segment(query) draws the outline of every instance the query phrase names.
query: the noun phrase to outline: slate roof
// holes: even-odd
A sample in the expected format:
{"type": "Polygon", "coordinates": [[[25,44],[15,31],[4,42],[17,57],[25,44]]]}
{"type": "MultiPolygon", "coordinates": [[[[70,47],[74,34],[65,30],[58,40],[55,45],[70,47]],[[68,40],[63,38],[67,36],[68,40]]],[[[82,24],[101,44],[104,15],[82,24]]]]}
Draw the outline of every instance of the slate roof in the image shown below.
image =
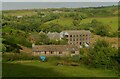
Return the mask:
{"type": "Polygon", "coordinates": [[[71,35],[76,34],[90,34],[91,32],[87,30],[68,30],[64,31],[61,31],[65,33],[66,33],[66,32],[71,35]]]}
{"type": "Polygon", "coordinates": [[[75,51],[79,50],[77,46],[71,45],[36,45],[33,47],[33,51],[37,51],[35,52],[40,51],[57,51],[61,52],[66,51],[75,51]]]}
{"type": "Polygon", "coordinates": [[[47,34],[50,39],[60,39],[60,33],[54,32],[50,33],[50,32],[47,34]]]}

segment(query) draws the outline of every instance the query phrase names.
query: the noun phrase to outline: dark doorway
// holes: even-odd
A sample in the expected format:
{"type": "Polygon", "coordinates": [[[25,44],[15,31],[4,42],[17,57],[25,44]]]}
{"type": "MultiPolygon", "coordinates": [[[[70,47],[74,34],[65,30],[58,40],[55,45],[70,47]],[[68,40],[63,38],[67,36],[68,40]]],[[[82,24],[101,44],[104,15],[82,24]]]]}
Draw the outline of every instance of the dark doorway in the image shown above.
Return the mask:
{"type": "Polygon", "coordinates": [[[45,53],[46,55],[46,50],[45,53]]]}
{"type": "Polygon", "coordinates": [[[62,52],[59,52],[59,54],[62,54],[62,52]]]}
{"type": "Polygon", "coordinates": [[[81,41],[80,44],[81,46],[81,41]]]}

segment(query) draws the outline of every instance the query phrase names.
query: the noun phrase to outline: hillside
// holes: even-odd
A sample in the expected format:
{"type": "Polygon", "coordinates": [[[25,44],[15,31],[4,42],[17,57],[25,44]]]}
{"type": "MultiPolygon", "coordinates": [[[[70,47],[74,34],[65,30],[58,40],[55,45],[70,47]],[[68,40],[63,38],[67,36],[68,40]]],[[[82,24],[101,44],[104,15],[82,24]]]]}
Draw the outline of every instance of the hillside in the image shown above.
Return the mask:
{"type": "MultiPolygon", "coordinates": [[[[110,25],[110,27],[111,29],[112,27],[111,32],[114,32],[118,30],[118,17],[116,16],[112,16],[114,17],[102,17],[90,18],[82,19],[84,20],[80,21],[80,24],[92,23],[90,22],[94,19],[96,19],[98,21],[102,22],[108,25],[110,25]]],[[[57,19],[50,21],[49,21],[43,24],[55,23],[65,27],[75,26],[73,24],[73,19],[71,18],[59,18],[61,19],[57,19]]]]}
{"type": "MultiPolygon", "coordinates": [[[[50,41],[46,35],[49,32],[60,32],[64,30],[89,30],[91,31],[93,35],[97,35],[102,37],[106,36],[111,38],[112,37],[116,38],[118,34],[117,35],[118,23],[118,15],[117,17],[118,11],[118,6],[108,6],[106,7],[98,7],[80,8],[57,8],[39,9],[20,10],[4,10],[3,13],[3,20],[2,24],[3,28],[2,27],[3,35],[4,43],[3,43],[5,47],[7,46],[6,42],[7,42],[11,43],[10,47],[13,43],[14,44],[23,46],[28,47],[30,48],[32,43],[33,43],[33,38],[36,44],[49,44],[50,41]],[[44,35],[39,35],[39,32],[42,31],[46,34],[44,35]],[[43,40],[47,40],[49,42],[47,42],[43,40]],[[96,20],[95,21],[95,22],[92,21],[96,20]],[[41,38],[44,37],[46,38],[41,38]]],[[[11,51],[10,49],[9,51],[11,51]]]]}
{"type": "Polygon", "coordinates": [[[95,19],[106,24],[110,25],[112,29],[112,31],[117,31],[118,29],[118,17],[116,16],[114,17],[101,17],[97,18],[99,17],[95,18],[90,18],[84,19],[81,21],[81,25],[83,23],[89,23],[94,19],[95,19]]]}

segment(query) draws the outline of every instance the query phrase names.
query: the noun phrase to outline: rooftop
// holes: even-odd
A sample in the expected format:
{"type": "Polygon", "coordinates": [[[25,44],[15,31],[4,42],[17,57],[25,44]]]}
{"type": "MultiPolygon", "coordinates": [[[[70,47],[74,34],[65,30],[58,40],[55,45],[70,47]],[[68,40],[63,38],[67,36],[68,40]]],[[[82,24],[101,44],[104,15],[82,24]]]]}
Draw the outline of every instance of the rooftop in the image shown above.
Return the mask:
{"type": "Polygon", "coordinates": [[[62,52],[63,51],[77,51],[78,49],[78,47],[73,45],[36,45],[33,47],[33,51],[58,51],[62,52]]]}
{"type": "Polygon", "coordinates": [[[88,30],[66,30],[61,32],[67,32],[69,34],[77,34],[80,33],[78,34],[90,33],[88,34],[92,33],[88,30]]]}

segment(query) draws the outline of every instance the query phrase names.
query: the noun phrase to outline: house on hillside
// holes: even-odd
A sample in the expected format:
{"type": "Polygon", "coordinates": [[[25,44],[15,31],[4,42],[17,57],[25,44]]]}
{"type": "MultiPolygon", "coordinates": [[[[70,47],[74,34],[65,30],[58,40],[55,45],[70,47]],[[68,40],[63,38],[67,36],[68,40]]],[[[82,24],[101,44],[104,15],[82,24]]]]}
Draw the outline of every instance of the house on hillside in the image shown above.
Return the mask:
{"type": "Polygon", "coordinates": [[[37,55],[42,55],[55,56],[64,56],[77,55],[79,54],[79,50],[77,46],[71,45],[34,45],[33,43],[32,48],[32,52],[34,56],[37,55]]]}
{"type": "Polygon", "coordinates": [[[58,40],[60,40],[60,33],[54,32],[50,33],[52,32],[48,32],[47,36],[51,39],[58,40]]]}
{"type": "Polygon", "coordinates": [[[62,31],[60,34],[60,38],[66,38],[68,40],[68,44],[73,45],[77,45],[75,46],[82,47],[84,44],[84,46],[89,47],[90,43],[91,33],[90,31],[82,30],[70,30],[66,31],[62,31]]]}

